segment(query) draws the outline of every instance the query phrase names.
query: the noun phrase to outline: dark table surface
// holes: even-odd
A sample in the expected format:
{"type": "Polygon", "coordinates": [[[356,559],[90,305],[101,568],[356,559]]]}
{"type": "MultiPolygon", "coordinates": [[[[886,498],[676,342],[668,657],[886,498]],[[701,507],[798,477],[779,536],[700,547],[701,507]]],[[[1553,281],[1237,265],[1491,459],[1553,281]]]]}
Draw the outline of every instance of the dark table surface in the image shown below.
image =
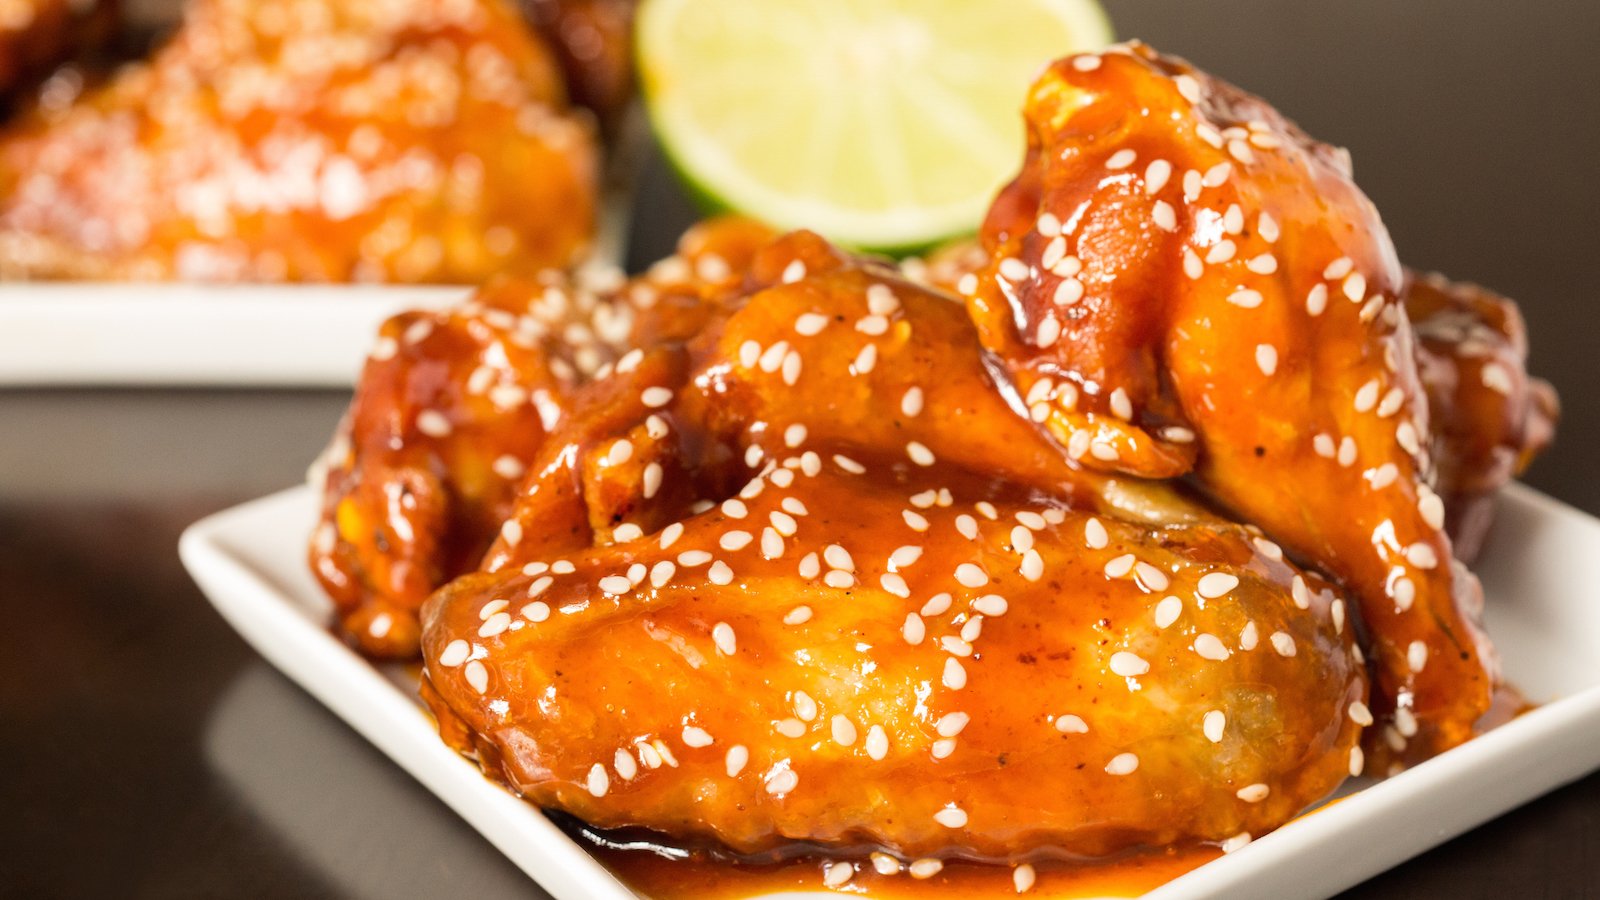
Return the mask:
{"type": "MultiPolygon", "coordinates": [[[[182,526],[209,512],[294,483],[332,430],[348,396],[338,391],[0,390],[0,841],[0,896],[542,897],[541,892],[489,844],[346,726],[257,657],[213,612],[180,567],[174,549],[182,526]]],[[[1600,513],[1593,449],[1600,434],[1595,265],[1600,258],[1600,190],[1593,153],[1600,144],[1600,4],[1577,0],[1512,5],[1490,0],[1346,0],[1335,5],[1252,0],[1181,3],[1110,2],[1120,36],[1140,36],[1269,97],[1314,134],[1353,149],[1358,180],[1380,205],[1405,261],[1492,285],[1520,299],[1530,326],[1535,369],[1555,381],[1567,405],[1558,444],[1526,477],[1531,484],[1592,513],[1600,513]]],[[[1491,822],[1349,892],[1351,897],[1600,897],[1600,775],[1593,775],[1491,822]]],[[[657,170],[641,189],[633,258],[659,256],[692,213],[657,170]]]]}

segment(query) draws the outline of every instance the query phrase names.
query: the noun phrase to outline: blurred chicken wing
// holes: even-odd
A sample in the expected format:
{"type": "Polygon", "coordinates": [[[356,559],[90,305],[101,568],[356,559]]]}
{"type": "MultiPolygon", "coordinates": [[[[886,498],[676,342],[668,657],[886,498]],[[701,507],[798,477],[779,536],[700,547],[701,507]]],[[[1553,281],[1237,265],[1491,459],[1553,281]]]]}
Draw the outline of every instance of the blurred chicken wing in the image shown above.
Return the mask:
{"type": "Polygon", "coordinates": [[[593,228],[596,182],[596,140],[585,120],[571,115],[551,54],[507,0],[390,0],[381,2],[194,0],[173,39],[147,62],[130,66],[59,114],[27,116],[0,136],[0,278],[190,279],[194,280],[476,282],[495,272],[525,274],[573,262],[587,249],[593,228]]]}

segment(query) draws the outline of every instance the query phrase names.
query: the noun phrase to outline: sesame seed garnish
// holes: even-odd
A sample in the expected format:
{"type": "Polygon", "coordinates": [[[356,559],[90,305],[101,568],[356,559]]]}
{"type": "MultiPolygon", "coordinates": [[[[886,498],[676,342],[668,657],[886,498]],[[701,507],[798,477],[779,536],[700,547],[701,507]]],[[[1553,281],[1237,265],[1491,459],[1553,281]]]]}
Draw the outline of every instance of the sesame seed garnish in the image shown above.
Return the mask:
{"type": "Polygon", "coordinates": [[[1278,263],[1277,258],[1268,252],[1254,257],[1246,262],[1246,268],[1253,273],[1264,275],[1270,275],[1277,271],[1278,263]]]}
{"type": "Polygon", "coordinates": [[[900,305],[899,300],[888,286],[883,284],[872,284],[865,290],[869,312],[874,315],[887,316],[899,309],[900,305]]]}
{"type": "Polygon", "coordinates": [[[1137,580],[1147,589],[1154,592],[1164,590],[1169,584],[1169,580],[1166,574],[1154,565],[1141,561],[1135,564],[1135,572],[1137,580]]]}
{"type": "Polygon", "coordinates": [[[961,637],[953,635],[947,635],[940,638],[940,648],[955,657],[967,657],[971,656],[973,649],[970,642],[961,637]]]}
{"type": "Polygon", "coordinates": [[[1240,649],[1246,651],[1251,651],[1257,646],[1258,640],[1258,629],[1253,621],[1248,621],[1242,629],[1239,640],[1240,649]]]}
{"type": "Polygon", "coordinates": [[[725,770],[729,777],[736,777],[744,769],[748,762],[749,756],[747,748],[743,745],[735,745],[730,747],[725,757],[725,770]]]}
{"type": "Polygon", "coordinates": [[[455,639],[450,642],[438,657],[438,664],[444,667],[455,667],[465,661],[471,652],[471,647],[465,640],[455,639]]]}
{"type": "Polygon", "coordinates": [[[902,598],[910,597],[910,591],[903,577],[894,573],[884,573],[880,578],[880,585],[886,592],[902,598]]]}
{"type": "Polygon", "coordinates": [[[1223,228],[1226,233],[1237,236],[1242,233],[1244,225],[1244,218],[1242,208],[1235,202],[1229,206],[1223,217],[1223,228]]]}
{"type": "Polygon", "coordinates": [[[1404,553],[1406,560],[1416,568],[1427,570],[1435,568],[1438,564],[1439,558],[1433,547],[1429,544],[1422,542],[1416,542],[1406,547],[1404,553]]]}
{"type": "Polygon", "coordinates": [[[957,658],[951,657],[946,659],[942,677],[942,683],[945,687],[955,690],[963,689],[967,682],[967,674],[964,667],[957,658]]]}
{"type": "Polygon", "coordinates": [[[1124,169],[1131,165],[1136,159],[1137,153],[1131,149],[1123,148],[1115,152],[1107,159],[1106,168],[1113,170],[1119,170],[1124,169]]]}
{"type": "Polygon", "coordinates": [[[609,779],[606,769],[602,764],[596,763],[589,770],[586,781],[586,788],[590,794],[596,797],[603,797],[609,789],[609,779]]]}
{"type": "Polygon", "coordinates": [[[839,569],[831,569],[824,575],[823,582],[829,587],[842,590],[855,586],[856,582],[854,575],[850,572],[839,569]]]}
{"type": "Polygon", "coordinates": [[[1361,272],[1352,272],[1342,281],[1342,291],[1351,302],[1360,302],[1366,297],[1366,278],[1361,272]]]}
{"type": "Polygon", "coordinates": [[[1080,717],[1074,714],[1062,714],[1055,719],[1054,726],[1058,732],[1065,734],[1078,734],[1087,733],[1089,729],[1085,721],[1080,717]]]}
{"type": "Polygon", "coordinates": [[[988,584],[989,580],[987,573],[980,567],[971,563],[964,563],[957,566],[954,574],[956,581],[966,588],[978,588],[988,584]]]}
{"type": "Polygon", "coordinates": [[[1021,260],[1014,257],[1005,257],[999,264],[999,273],[1003,279],[1013,282],[1020,282],[1029,278],[1031,274],[1031,268],[1021,260]]]}
{"type": "Polygon", "coordinates": [[[1352,271],[1354,263],[1350,258],[1342,256],[1329,263],[1322,273],[1325,280],[1332,281],[1342,279],[1352,271]]]}
{"type": "Polygon", "coordinates": [[[1360,701],[1354,701],[1349,706],[1347,711],[1350,719],[1357,724],[1364,727],[1372,725],[1374,720],[1372,714],[1365,704],[1360,701]]]}
{"type": "Polygon", "coordinates": [[[1268,212],[1262,211],[1258,218],[1257,231],[1263,239],[1269,243],[1275,243],[1280,235],[1280,229],[1278,224],[1268,212]]]}
{"type": "Polygon", "coordinates": [[[934,858],[917,859],[909,865],[908,872],[914,879],[925,880],[933,877],[941,872],[944,865],[942,861],[934,858]]]}
{"type": "MultiPolygon", "coordinates": [[[[998,511],[994,505],[987,501],[979,501],[973,504],[975,510],[986,518],[992,521],[997,520],[998,516],[998,511]]],[[[1028,524],[1028,520],[1023,517],[1026,515],[1038,515],[1033,513],[1019,513],[1017,516],[1018,520],[1028,524]]],[[[1043,527],[1042,524],[1036,527],[1043,527]]]]}
{"type": "Polygon", "coordinates": [[[662,408],[672,401],[673,391],[669,388],[658,386],[654,386],[644,389],[641,393],[641,401],[647,408],[662,408]]]}
{"type": "Polygon", "coordinates": [[[1252,289],[1238,289],[1227,296],[1227,301],[1241,308],[1250,309],[1259,307],[1263,301],[1263,297],[1261,293],[1252,289]]]}
{"type": "Polygon", "coordinates": [[[1181,614],[1183,606],[1180,598],[1170,595],[1163,598],[1156,606],[1154,613],[1154,620],[1158,628],[1165,629],[1174,623],[1181,614]]]}
{"type": "Polygon", "coordinates": [[[916,441],[911,441],[906,446],[906,451],[909,458],[919,466],[932,466],[935,462],[935,456],[926,446],[916,441]]]}
{"type": "Polygon", "coordinates": [[[1512,393],[1514,385],[1509,371],[1502,365],[1496,362],[1488,362],[1481,367],[1480,374],[1480,380],[1483,385],[1493,391],[1508,396],[1512,393]]]}
{"type": "Polygon", "coordinates": [[[887,734],[880,725],[874,724],[869,728],[867,737],[864,746],[869,757],[874,760],[882,760],[887,756],[889,745],[887,734]]]}
{"type": "Polygon", "coordinates": [[[1013,870],[1013,884],[1017,893],[1025,893],[1031,890],[1036,882],[1036,873],[1032,865],[1024,863],[1016,866],[1013,870]]]}
{"type": "Polygon", "coordinates": [[[1137,558],[1132,554],[1125,554],[1114,558],[1107,562],[1104,567],[1104,573],[1107,578],[1116,579],[1124,577],[1132,571],[1137,558]]]}
{"type": "Polygon", "coordinates": [[[1226,714],[1220,710],[1209,710],[1202,719],[1202,731],[1205,737],[1212,743],[1219,743],[1224,736],[1226,725],[1226,714]]]}
{"type": "Polygon", "coordinates": [[[915,511],[907,509],[902,511],[902,517],[908,527],[915,531],[922,532],[928,531],[929,523],[927,519],[915,511]]]}
{"type": "Polygon", "coordinates": [[[1172,164],[1164,159],[1155,159],[1147,166],[1144,177],[1144,186],[1147,194],[1154,194],[1160,191],[1167,183],[1172,172],[1172,164]]]}
{"type": "Polygon", "coordinates": [[[646,465],[642,475],[642,490],[644,499],[651,499],[657,494],[662,483],[664,474],[661,465],[655,462],[651,462],[646,465]]]}
{"type": "Polygon", "coordinates": [[[830,721],[831,736],[835,743],[841,746],[851,746],[857,741],[857,731],[855,726],[846,716],[835,714],[830,721]]]}
{"type": "Polygon", "coordinates": [[[612,444],[607,453],[605,459],[606,464],[612,466],[620,465],[628,461],[632,456],[634,448],[632,442],[626,439],[621,439],[612,444]]]}
{"type": "Polygon", "coordinates": [[[732,530],[721,535],[719,545],[724,549],[730,551],[737,551],[747,547],[755,538],[750,532],[741,530],[732,530]]]}
{"type": "Polygon", "coordinates": [[[1409,578],[1402,576],[1394,581],[1392,589],[1393,597],[1397,611],[1404,612],[1412,607],[1415,597],[1415,585],[1409,578]]]}
{"type": "Polygon", "coordinates": [[[483,694],[487,690],[488,673],[486,668],[480,660],[472,660],[467,662],[463,670],[463,674],[466,680],[476,693],[483,694]]]}
{"type": "Polygon", "coordinates": [[[1093,71],[1101,67],[1102,61],[1098,55],[1086,54],[1076,56],[1072,60],[1072,65],[1075,70],[1082,72],[1086,72],[1093,71]]]}
{"type": "Polygon", "coordinates": [[[1125,389],[1118,387],[1112,391],[1109,397],[1109,405],[1112,412],[1117,417],[1126,421],[1133,418],[1133,409],[1131,401],[1125,389]]]}
{"type": "Polygon", "coordinates": [[[1212,572],[1200,577],[1197,586],[1198,593],[1203,597],[1210,599],[1218,598],[1224,596],[1236,588],[1240,580],[1232,574],[1220,572],[1212,572]]]}
{"type": "MultiPolygon", "coordinates": [[[[1070,306],[1080,301],[1085,294],[1084,285],[1077,278],[1069,277],[1058,284],[1052,295],[1052,302],[1058,306],[1070,306]]],[[[1059,334],[1059,323],[1056,327],[1059,334]]],[[[1045,345],[1041,339],[1041,346],[1045,345]]]]}
{"type": "Polygon", "coordinates": [[[1270,792],[1269,786],[1262,783],[1254,783],[1238,790],[1235,795],[1241,800],[1248,803],[1256,803],[1266,799],[1270,792]]]}
{"type": "Polygon", "coordinates": [[[1307,313],[1313,317],[1318,316],[1326,309],[1328,297],[1328,290],[1326,284],[1318,283],[1308,291],[1305,305],[1307,313]]]}
{"type": "Polygon", "coordinates": [[[1197,635],[1193,643],[1193,650],[1204,659],[1215,661],[1224,661],[1230,656],[1230,652],[1220,639],[1209,633],[1202,633],[1197,635]]]}
{"type": "Polygon", "coordinates": [[[1418,511],[1427,525],[1432,528],[1439,529],[1444,526],[1445,518],[1445,511],[1442,499],[1435,493],[1421,485],[1419,489],[1418,511]]]}
{"type": "Polygon", "coordinates": [[[1358,777],[1363,773],[1365,765],[1364,754],[1359,745],[1351,747],[1349,762],[1349,772],[1352,777],[1358,777]]]}
{"type": "Polygon", "coordinates": [[[969,820],[968,814],[963,810],[953,804],[949,804],[934,814],[934,820],[945,827],[953,829],[962,828],[966,826],[969,820]]]}
{"type": "Polygon", "coordinates": [[[930,617],[942,614],[950,608],[954,597],[947,592],[942,592],[930,598],[920,610],[920,614],[925,617],[930,617]]]}
{"type": "Polygon", "coordinates": [[[1180,74],[1172,77],[1179,94],[1192,104],[1199,104],[1201,97],[1201,90],[1198,80],[1188,74],[1180,74]]]}
{"type": "Polygon", "coordinates": [[[1041,348],[1047,348],[1053,346],[1060,337],[1062,329],[1060,321],[1051,316],[1044,316],[1040,322],[1035,335],[1035,345],[1041,348]]]}
{"type": "Polygon", "coordinates": [[[1282,657],[1294,657],[1296,653],[1296,644],[1292,636],[1282,631],[1275,631],[1270,637],[1270,642],[1276,652],[1282,657]]]}
{"type": "Polygon", "coordinates": [[[793,283],[806,277],[807,269],[805,262],[802,260],[796,259],[787,264],[781,275],[782,282],[786,284],[793,283]]]}
{"type": "Polygon", "coordinates": [[[525,466],[522,461],[511,455],[502,455],[495,460],[492,466],[493,471],[498,475],[508,480],[514,480],[520,478],[525,472],[525,466]]]}
{"type": "Polygon", "coordinates": [[[630,753],[619,747],[615,752],[613,759],[613,766],[621,778],[626,781],[634,778],[638,770],[637,764],[630,753]]]}
{"type": "Polygon", "coordinates": [[[1061,233],[1062,227],[1059,218],[1052,213],[1046,212],[1040,215],[1036,221],[1035,227],[1044,237],[1055,237],[1061,233]]]}
{"type": "Polygon", "coordinates": [[[1237,248],[1233,240],[1223,239],[1212,246],[1207,252],[1205,262],[1213,265],[1227,262],[1235,256],[1237,248]]]}
{"type": "Polygon", "coordinates": [[[1171,232],[1176,231],[1177,227],[1176,214],[1174,209],[1167,201],[1157,200],[1152,207],[1152,220],[1156,226],[1164,231],[1171,232]]]}
{"type": "Polygon", "coordinates": [[[1429,649],[1426,643],[1420,640],[1414,640],[1408,646],[1407,654],[1408,664],[1412,671],[1418,673],[1422,672],[1426,665],[1429,654],[1429,649]]]}
{"type": "Polygon", "coordinates": [[[436,438],[442,438],[451,434],[453,429],[452,424],[446,416],[437,410],[427,409],[417,414],[416,421],[417,430],[425,435],[436,438]]]}
{"type": "Polygon", "coordinates": [[[1103,524],[1096,518],[1090,517],[1085,524],[1085,538],[1086,546],[1091,549],[1103,549],[1109,544],[1109,536],[1103,524]]]}
{"type": "Polygon", "coordinates": [[[695,726],[685,726],[682,733],[682,740],[685,745],[692,748],[701,748],[712,745],[714,741],[711,735],[702,728],[695,726]]]}
{"type": "Polygon", "coordinates": [[[853,573],[855,569],[852,556],[839,544],[830,544],[823,550],[823,559],[831,567],[853,573]]]}
{"type": "Polygon", "coordinates": [[[899,547],[890,554],[888,565],[890,571],[897,571],[913,564],[920,558],[923,552],[923,548],[915,545],[906,545],[899,547]]]}
{"type": "Polygon", "coordinates": [[[1224,854],[1230,854],[1248,845],[1252,839],[1250,833],[1243,832],[1221,841],[1220,848],[1224,854]]]}
{"type": "Polygon", "coordinates": [[[1112,655],[1109,666],[1112,673],[1125,677],[1134,677],[1148,673],[1150,667],[1147,661],[1133,653],[1125,651],[1120,651],[1112,655]]]}
{"type": "Polygon", "coordinates": [[[820,314],[807,312],[797,318],[794,327],[795,331],[802,336],[815,336],[825,329],[829,321],[828,317],[820,314]]]}
{"type": "Polygon", "coordinates": [[[765,788],[770,795],[779,796],[792,792],[798,785],[798,775],[791,769],[787,768],[787,761],[779,765],[783,768],[776,768],[769,772],[765,780],[765,788]]]}
{"type": "Polygon", "coordinates": [[[1348,467],[1354,464],[1357,459],[1357,448],[1353,438],[1347,435],[1341,439],[1338,450],[1337,461],[1341,466],[1348,467]]]}
{"type": "Polygon", "coordinates": [[[737,652],[737,642],[733,628],[725,622],[718,622],[713,627],[711,634],[716,647],[723,655],[732,656],[737,652]]]}
{"type": "Polygon", "coordinates": [[[1138,756],[1132,753],[1126,752],[1114,756],[1105,767],[1106,773],[1116,776],[1123,776],[1131,774],[1136,771],[1139,765],[1138,756]]]}
{"type": "Polygon", "coordinates": [[[1219,187],[1227,181],[1231,173],[1232,164],[1228,162],[1220,162],[1206,170],[1202,177],[1201,182],[1204,187],[1209,188],[1219,187]]]}
{"type": "Polygon", "coordinates": [[[1377,415],[1381,418],[1386,418],[1397,413],[1405,401],[1404,393],[1400,387],[1392,387],[1383,397],[1380,401],[1377,408],[1377,415]]]}
{"type": "Polygon", "coordinates": [[[849,882],[855,874],[853,863],[841,861],[827,864],[824,869],[823,883],[827,887],[834,888],[841,887],[849,882]]]}
{"type": "Polygon", "coordinates": [[[677,558],[678,564],[689,568],[697,567],[711,562],[713,558],[709,552],[701,550],[688,550],[679,554],[677,558]]]}

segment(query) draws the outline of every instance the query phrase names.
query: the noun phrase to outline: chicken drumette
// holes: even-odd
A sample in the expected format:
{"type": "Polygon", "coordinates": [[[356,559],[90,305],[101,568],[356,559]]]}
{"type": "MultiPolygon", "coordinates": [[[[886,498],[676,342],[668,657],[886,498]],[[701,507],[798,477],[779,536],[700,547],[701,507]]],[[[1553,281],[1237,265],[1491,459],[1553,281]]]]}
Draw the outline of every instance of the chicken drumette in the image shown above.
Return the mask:
{"type": "Polygon", "coordinates": [[[570,114],[551,54],[507,0],[404,0],[382,3],[307,2],[289,6],[245,0],[195,0],[172,40],[146,63],[131,65],[63,112],[25,117],[0,136],[0,277],[303,281],[478,281],[495,272],[525,273],[573,262],[588,248],[594,214],[596,151],[588,121],[570,114]]]}
{"type": "Polygon", "coordinates": [[[1498,681],[1493,651],[1477,623],[1482,597],[1476,579],[1454,560],[1442,499],[1429,483],[1431,431],[1396,257],[1378,213],[1352,182],[1345,154],[1314,142],[1261,100],[1137,44],[1102,54],[1070,57],[1046,69],[1025,103],[1030,145],[1022,173],[997,199],[983,230],[990,263],[965,285],[973,319],[1033,410],[1076,460],[1096,469],[1160,478],[1189,474],[1215,502],[1342,580],[1358,598],[1376,677],[1375,698],[1385,740],[1373,745],[1400,758],[1418,758],[1468,740],[1498,681]]]}

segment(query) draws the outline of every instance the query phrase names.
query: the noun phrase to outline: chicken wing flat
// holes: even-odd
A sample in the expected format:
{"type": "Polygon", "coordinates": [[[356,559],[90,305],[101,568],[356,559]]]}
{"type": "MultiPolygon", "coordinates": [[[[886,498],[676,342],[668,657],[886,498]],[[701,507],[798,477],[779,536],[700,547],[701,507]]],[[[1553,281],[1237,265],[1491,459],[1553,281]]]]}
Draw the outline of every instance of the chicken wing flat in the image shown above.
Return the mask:
{"type": "Polygon", "coordinates": [[[593,228],[597,154],[591,126],[567,111],[560,76],[548,50],[507,0],[392,0],[375,4],[309,0],[287,5],[246,0],[195,0],[170,44],[76,101],[65,114],[26,117],[0,136],[0,277],[300,281],[478,282],[497,271],[528,275],[547,266],[565,266],[586,251],[593,228]]]}
{"type": "Polygon", "coordinates": [[[1360,768],[1366,680],[1340,593],[1251,531],[1168,501],[1184,524],[1150,525],[1008,406],[985,370],[975,333],[959,304],[797,232],[756,253],[746,281],[751,293],[688,341],[643,347],[582,390],[565,425],[547,440],[512,517],[479,573],[452,581],[424,607],[425,690],[445,737],[530,800],[602,827],[639,826],[752,854],[798,840],[840,851],[1007,859],[1039,852],[1098,857],[1142,844],[1229,840],[1276,827],[1360,768]]]}
{"type": "Polygon", "coordinates": [[[1373,747],[1399,758],[1419,758],[1469,739],[1498,679],[1493,649],[1476,622],[1482,599],[1478,582],[1453,559],[1442,498],[1429,486],[1431,434],[1395,253],[1374,207],[1353,184],[1345,154],[1314,142],[1259,99],[1135,43],[1103,54],[1071,57],[1049,67],[1031,89],[1025,108],[1030,140],[1023,171],[995,202],[982,235],[992,261],[970,287],[969,306],[982,336],[1050,431],[1087,467],[1153,477],[1192,476],[1213,501],[1341,580],[1358,599],[1376,675],[1375,702],[1386,723],[1373,747]]]}
{"type": "Polygon", "coordinates": [[[743,220],[723,220],[686,234],[679,254],[636,283],[622,287],[615,279],[569,278],[550,271],[532,280],[504,280],[480,292],[470,303],[441,311],[404,313],[385,323],[360,379],[351,409],[312,480],[324,493],[323,515],[310,549],[311,567],[338,607],[345,632],[369,655],[393,658],[415,657],[419,632],[415,611],[427,595],[450,579],[473,569],[511,512],[517,488],[549,432],[565,419],[575,391],[632,344],[694,331],[718,291],[731,289],[754,247],[770,237],[764,228],[743,220]]]}

